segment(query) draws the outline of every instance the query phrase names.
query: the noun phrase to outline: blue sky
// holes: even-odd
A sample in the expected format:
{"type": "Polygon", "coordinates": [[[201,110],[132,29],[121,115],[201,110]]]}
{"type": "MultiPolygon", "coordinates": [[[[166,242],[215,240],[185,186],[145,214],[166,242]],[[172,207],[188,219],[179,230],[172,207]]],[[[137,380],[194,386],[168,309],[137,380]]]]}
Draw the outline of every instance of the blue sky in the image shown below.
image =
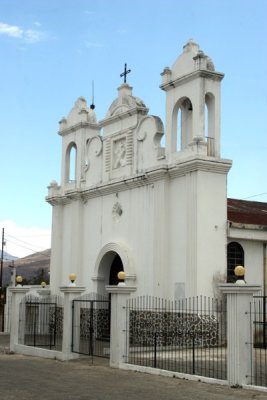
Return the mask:
{"type": "Polygon", "coordinates": [[[44,201],[49,181],[60,178],[61,138],[57,134],[59,120],[68,113],[77,98],[82,95],[91,102],[91,83],[94,79],[96,111],[98,121],[104,117],[109,106],[117,94],[117,88],[121,82],[120,74],[126,61],[132,71],[128,79],[134,95],[140,97],[150,109],[150,113],[165,119],[165,94],[159,88],[163,67],[172,65],[189,38],[193,38],[213,60],[217,71],[226,73],[222,85],[222,113],[221,130],[222,156],[233,160],[233,166],[229,174],[228,185],[228,196],[267,202],[266,166],[267,144],[267,56],[266,48],[267,26],[267,0],[187,0],[93,0],[0,0],[0,52],[1,56],[0,97],[1,169],[0,226],[6,230],[7,251],[19,256],[49,247],[49,236],[51,224],[51,207],[44,201]]]}

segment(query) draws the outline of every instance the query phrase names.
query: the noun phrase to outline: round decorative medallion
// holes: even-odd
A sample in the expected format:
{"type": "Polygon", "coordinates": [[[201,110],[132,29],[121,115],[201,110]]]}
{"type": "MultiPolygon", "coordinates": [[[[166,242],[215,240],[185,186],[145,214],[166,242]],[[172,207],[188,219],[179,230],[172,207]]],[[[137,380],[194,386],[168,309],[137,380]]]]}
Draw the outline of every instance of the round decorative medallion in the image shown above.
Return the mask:
{"type": "Polygon", "coordinates": [[[90,153],[96,155],[94,156],[99,156],[101,154],[102,150],[102,141],[100,137],[98,136],[94,136],[91,140],[89,144],[89,149],[90,153]]]}

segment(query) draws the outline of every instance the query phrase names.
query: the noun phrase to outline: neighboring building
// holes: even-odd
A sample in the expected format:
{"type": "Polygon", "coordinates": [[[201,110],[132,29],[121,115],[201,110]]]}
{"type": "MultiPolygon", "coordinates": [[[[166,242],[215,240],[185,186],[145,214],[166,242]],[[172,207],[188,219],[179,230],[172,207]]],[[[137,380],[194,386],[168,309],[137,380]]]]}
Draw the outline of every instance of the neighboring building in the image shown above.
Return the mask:
{"type": "Polygon", "coordinates": [[[263,285],[263,289],[265,294],[267,293],[267,252],[266,248],[267,240],[267,203],[232,199],[228,199],[228,238],[227,257],[228,261],[227,270],[227,278],[228,282],[234,281],[234,274],[233,270],[236,265],[244,265],[246,268],[245,280],[249,283],[254,283],[263,285]]]}
{"type": "MultiPolygon", "coordinates": [[[[227,231],[230,240],[243,246],[246,261],[252,257],[253,245],[257,251],[260,246],[256,241],[250,244],[240,237],[243,231],[234,227],[233,222],[227,225],[227,175],[232,161],[221,158],[220,149],[220,84],[224,74],[217,72],[210,58],[201,51],[196,43],[189,41],[171,69],[164,68],[161,87],[166,92],[166,116],[165,127],[159,118],[148,114],[148,110],[143,101],[132,95],[132,88],[125,82],[118,89],[118,96],[112,103],[104,119],[97,122],[94,107],[88,108],[85,98],[79,98],[67,118],[61,119],[59,133],[62,138],[62,150],[61,183],[51,182],[47,200],[53,207],[51,268],[51,292],[58,292],[60,286],[67,284],[69,273],[74,272],[78,274],[77,283],[86,287],[87,291],[105,294],[105,285],[116,284],[118,271],[125,270],[127,284],[137,286],[137,295],[152,295],[177,299],[197,295],[213,295],[217,282],[226,280],[227,262],[227,231]],[[165,148],[160,144],[165,137],[165,148]]],[[[256,268],[261,271],[261,276],[255,283],[262,281],[262,260],[258,259],[256,268]]],[[[245,278],[254,280],[249,267],[245,278]]]]}

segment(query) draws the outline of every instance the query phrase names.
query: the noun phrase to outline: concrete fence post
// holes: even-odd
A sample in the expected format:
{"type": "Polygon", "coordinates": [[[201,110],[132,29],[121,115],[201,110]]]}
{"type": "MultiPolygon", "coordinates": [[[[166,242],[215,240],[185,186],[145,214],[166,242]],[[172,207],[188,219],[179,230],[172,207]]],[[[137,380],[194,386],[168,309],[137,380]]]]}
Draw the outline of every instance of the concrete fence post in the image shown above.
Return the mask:
{"type": "Polygon", "coordinates": [[[250,304],[253,300],[253,295],[261,289],[261,285],[252,285],[246,284],[242,285],[232,284],[220,284],[219,288],[224,295],[225,293],[227,300],[227,375],[228,381],[231,386],[249,384],[251,383],[251,376],[253,376],[253,361],[252,357],[253,343],[253,328],[250,319],[250,304]]]}
{"type": "Polygon", "coordinates": [[[60,291],[64,296],[64,302],[63,325],[63,331],[62,346],[63,360],[68,360],[80,357],[78,354],[72,353],[71,349],[72,337],[72,301],[82,293],[85,289],[85,287],[71,286],[67,286],[65,287],[60,287],[60,291]]]}
{"type": "Polygon", "coordinates": [[[22,315],[20,315],[20,304],[22,300],[25,296],[29,289],[28,288],[20,287],[14,287],[9,289],[9,290],[11,294],[11,310],[10,331],[10,351],[14,352],[15,350],[15,346],[18,344],[19,340],[19,321],[24,319],[22,315]]]}
{"type": "Polygon", "coordinates": [[[127,322],[127,310],[126,305],[131,293],[136,291],[136,287],[130,286],[106,286],[107,293],[111,293],[111,325],[110,348],[110,366],[114,367],[119,368],[122,363],[125,363],[125,356],[126,358],[128,344],[127,343],[127,333],[128,329],[127,322]]]}

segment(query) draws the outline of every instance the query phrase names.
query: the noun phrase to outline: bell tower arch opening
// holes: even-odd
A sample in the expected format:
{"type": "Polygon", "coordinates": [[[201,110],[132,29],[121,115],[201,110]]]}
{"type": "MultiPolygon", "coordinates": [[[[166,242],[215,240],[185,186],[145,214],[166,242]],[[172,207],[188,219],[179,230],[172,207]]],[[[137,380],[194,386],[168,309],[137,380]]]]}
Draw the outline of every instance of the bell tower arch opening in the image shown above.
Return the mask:
{"type": "Polygon", "coordinates": [[[215,135],[216,131],[215,107],[215,98],[213,94],[209,92],[210,93],[206,93],[205,98],[205,135],[207,142],[207,155],[211,156],[215,156],[216,154],[216,139],[215,135]]]}
{"type": "Polygon", "coordinates": [[[174,151],[178,152],[182,150],[187,147],[192,140],[193,134],[193,108],[191,100],[187,97],[182,97],[184,98],[179,99],[175,106],[173,110],[172,123],[173,130],[172,135],[175,140],[174,147],[174,151]]]}

